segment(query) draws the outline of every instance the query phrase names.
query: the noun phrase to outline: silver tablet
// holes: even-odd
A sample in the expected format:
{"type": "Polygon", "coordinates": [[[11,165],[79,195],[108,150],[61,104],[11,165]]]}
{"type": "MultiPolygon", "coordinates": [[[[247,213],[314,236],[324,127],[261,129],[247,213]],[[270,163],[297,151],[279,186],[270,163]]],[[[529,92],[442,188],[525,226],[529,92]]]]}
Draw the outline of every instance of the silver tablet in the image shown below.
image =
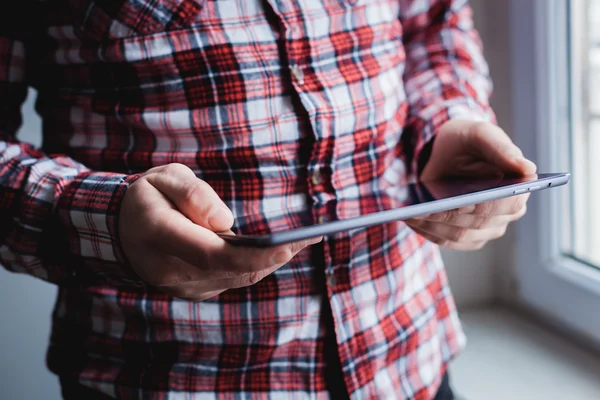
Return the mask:
{"type": "MultiPolygon", "coordinates": [[[[296,211],[303,214],[294,220],[301,221],[300,226],[280,232],[276,231],[258,235],[251,235],[227,233],[219,233],[219,236],[233,244],[258,247],[267,247],[322,236],[328,236],[339,232],[393,222],[431,213],[439,212],[488,201],[565,185],[570,179],[570,173],[545,173],[521,177],[500,177],[481,179],[468,179],[421,182],[403,186],[386,185],[350,201],[346,199],[334,200],[324,208],[326,215],[315,216],[312,209],[296,211]]],[[[297,212],[290,209],[290,213],[297,212]]]]}

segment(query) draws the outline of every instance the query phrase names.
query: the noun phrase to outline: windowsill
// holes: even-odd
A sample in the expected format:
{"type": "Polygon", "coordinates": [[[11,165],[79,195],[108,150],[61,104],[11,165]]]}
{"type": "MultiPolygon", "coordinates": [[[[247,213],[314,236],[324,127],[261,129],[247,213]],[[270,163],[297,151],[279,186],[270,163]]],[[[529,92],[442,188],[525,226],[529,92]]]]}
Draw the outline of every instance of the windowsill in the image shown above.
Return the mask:
{"type": "Polygon", "coordinates": [[[466,310],[460,313],[468,339],[467,349],[452,365],[450,371],[453,388],[457,394],[466,400],[505,400],[560,399],[597,400],[600,396],[600,357],[596,354],[572,343],[566,339],[504,308],[490,308],[478,310],[466,310]]]}

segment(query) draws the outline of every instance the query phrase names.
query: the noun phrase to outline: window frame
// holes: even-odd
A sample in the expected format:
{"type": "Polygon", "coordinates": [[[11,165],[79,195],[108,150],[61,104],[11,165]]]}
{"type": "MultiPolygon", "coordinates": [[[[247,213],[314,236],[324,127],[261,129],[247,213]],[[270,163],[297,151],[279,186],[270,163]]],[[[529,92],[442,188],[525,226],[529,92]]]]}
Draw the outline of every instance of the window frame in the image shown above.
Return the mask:
{"type": "MultiPolygon", "coordinates": [[[[563,150],[572,146],[571,119],[577,105],[569,100],[571,89],[577,87],[567,79],[556,79],[567,76],[573,80],[567,56],[570,43],[568,34],[568,0],[510,0],[510,54],[511,58],[513,134],[514,140],[523,150],[525,154],[535,159],[540,172],[570,171],[569,159],[570,151],[563,150]]],[[[562,220],[561,204],[571,201],[569,186],[535,194],[530,198],[528,214],[516,226],[516,283],[518,301],[571,330],[600,345],[600,319],[597,314],[600,303],[600,271],[563,253],[560,232],[567,222],[562,220]]],[[[577,176],[573,176],[570,185],[578,185],[577,176]]],[[[572,0],[577,7],[582,1],[572,0]]]]}

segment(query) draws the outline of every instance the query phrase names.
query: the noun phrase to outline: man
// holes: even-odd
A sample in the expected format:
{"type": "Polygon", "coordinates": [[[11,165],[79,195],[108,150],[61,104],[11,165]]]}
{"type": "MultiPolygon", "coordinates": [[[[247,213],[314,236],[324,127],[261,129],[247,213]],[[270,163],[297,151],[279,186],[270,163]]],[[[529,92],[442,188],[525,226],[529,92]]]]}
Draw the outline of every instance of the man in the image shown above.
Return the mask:
{"type": "Polygon", "coordinates": [[[61,379],[64,398],[180,399],[197,398],[386,398],[409,399],[452,398],[446,370],[465,342],[436,244],[459,250],[473,250],[504,234],[507,225],[524,214],[526,197],[519,197],[269,249],[234,248],[214,234],[219,231],[254,233],[293,228],[299,224],[297,210],[310,210],[315,222],[345,211],[335,204],[359,204],[377,180],[386,178],[400,185],[419,179],[510,173],[529,174],[536,170],[498,126],[488,105],[489,80],[467,0],[63,0],[47,1],[21,0],[0,7],[0,263],[9,270],[26,273],[57,284],[60,288],[47,363],[61,379]],[[29,85],[38,90],[37,109],[44,122],[44,144],[41,150],[16,140],[21,105],[29,85]]]}

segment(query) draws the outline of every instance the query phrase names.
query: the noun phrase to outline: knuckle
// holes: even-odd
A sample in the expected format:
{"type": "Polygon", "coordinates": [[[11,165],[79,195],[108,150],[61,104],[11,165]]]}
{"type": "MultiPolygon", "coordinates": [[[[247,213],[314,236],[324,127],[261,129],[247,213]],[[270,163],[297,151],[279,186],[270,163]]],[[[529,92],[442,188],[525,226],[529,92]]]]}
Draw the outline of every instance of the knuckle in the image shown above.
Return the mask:
{"type": "Polygon", "coordinates": [[[198,179],[193,183],[186,186],[184,193],[184,201],[191,202],[195,198],[202,198],[202,194],[207,190],[207,184],[203,181],[198,179]]]}
{"type": "Polygon", "coordinates": [[[488,218],[477,216],[479,217],[475,217],[473,227],[474,225],[474,228],[479,230],[488,227],[490,223],[488,218]]]}
{"type": "Polygon", "coordinates": [[[439,222],[444,223],[448,223],[452,221],[453,220],[454,212],[452,211],[445,211],[440,213],[439,212],[439,217],[437,219],[439,222]]]}
{"type": "Polygon", "coordinates": [[[255,271],[257,272],[252,272],[248,274],[248,279],[247,277],[248,285],[249,286],[251,286],[256,284],[262,280],[265,276],[264,272],[260,271],[255,271]]]}
{"type": "Polygon", "coordinates": [[[523,207],[520,211],[508,217],[506,223],[516,222],[524,217],[526,213],[526,211],[523,207]]]}
{"type": "Polygon", "coordinates": [[[493,214],[497,211],[498,207],[498,202],[496,201],[490,201],[481,204],[481,214],[485,216],[489,216],[493,214]]]}
{"type": "Polygon", "coordinates": [[[459,242],[464,240],[468,234],[469,230],[465,228],[457,228],[452,231],[450,235],[450,240],[454,242],[459,242]]]}
{"type": "Polygon", "coordinates": [[[507,231],[508,225],[502,225],[498,230],[497,234],[498,234],[497,238],[503,237],[506,233],[507,231]]]}
{"type": "Polygon", "coordinates": [[[527,211],[527,205],[524,205],[519,214],[517,218],[518,219],[519,219],[526,215],[527,211]]]}
{"type": "Polygon", "coordinates": [[[477,141],[486,140],[488,136],[489,136],[486,127],[487,129],[487,125],[486,123],[481,121],[479,121],[472,123],[469,127],[468,134],[471,140],[477,141]]]}
{"type": "Polygon", "coordinates": [[[488,122],[482,121],[478,121],[473,124],[474,134],[480,136],[484,139],[488,140],[489,134],[488,129],[490,125],[488,122]]]}
{"type": "Polygon", "coordinates": [[[485,203],[479,203],[475,205],[474,204],[473,211],[470,213],[473,215],[483,215],[484,213],[485,203]]]}
{"type": "Polygon", "coordinates": [[[142,174],[144,177],[148,175],[159,173],[160,173],[168,166],[164,165],[161,165],[163,166],[157,166],[149,169],[144,173],[142,174]]]}
{"type": "Polygon", "coordinates": [[[172,163],[163,167],[159,172],[167,174],[175,174],[173,175],[187,174],[191,171],[188,167],[183,164],[179,163],[172,163]]]}
{"type": "Polygon", "coordinates": [[[284,250],[280,253],[278,254],[277,259],[277,263],[275,264],[283,264],[287,262],[293,257],[296,252],[293,249],[291,245],[290,247],[284,250]]]}
{"type": "Polygon", "coordinates": [[[227,288],[235,288],[246,287],[254,285],[258,283],[266,277],[266,273],[262,271],[252,271],[254,272],[244,273],[235,277],[230,280],[227,288]]]}
{"type": "Polygon", "coordinates": [[[172,274],[173,278],[172,278],[175,283],[185,283],[194,281],[194,275],[190,271],[190,270],[182,266],[183,262],[179,261],[176,261],[173,266],[174,270],[172,274]]]}

